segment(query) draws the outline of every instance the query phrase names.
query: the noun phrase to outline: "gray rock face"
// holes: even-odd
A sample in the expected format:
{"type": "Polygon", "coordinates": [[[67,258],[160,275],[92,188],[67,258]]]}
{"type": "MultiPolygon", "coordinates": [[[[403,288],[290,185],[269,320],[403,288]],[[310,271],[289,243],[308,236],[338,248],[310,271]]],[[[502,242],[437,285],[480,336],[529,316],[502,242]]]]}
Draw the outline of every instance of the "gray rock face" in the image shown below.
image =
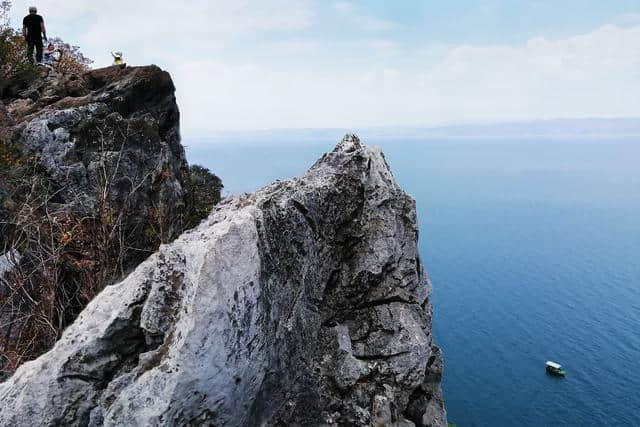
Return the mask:
{"type": "MultiPolygon", "coordinates": [[[[154,66],[124,68],[112,67],[90,71],[70,82],[68,76],[60,76],[55,73],[36,83],[44,86],[31,89],[36,100],[20,98],[9,103],[7,109],[14,122],[9,137],[28,156],[36,156],[58,204],[93,215],[98,204],[104,201],[117,211],[126,203],[146,217],[152,207],[162,210],[158,215],[165,217],[175,215],[175,206],[185,202],[182,185],[187,166],[179,135],[179,113],[174,94],[175,89],[169,74],[154,66]]],[[[176,233],[171,229],[168,234],[176,233]]]]}
{"type": "Polygon", "coordinates": [[[17,257],[0,259],[0,381],[26,359],[31,359],[51,348],[66,325],[70,324],[93,296],[105,286],[119,280],[158,248],[162,242],[171,241],[206,217],[211,206],[202,209],[199,205],[218,202],[220,194],[219,180],[202,168],[195,176],[187,164],[179,133],[179,112],[170,75],[155,66],[137,67],[114,66],[69,76],[47,71],[26,90],[0,100],[0,253],[20,252],[20,265],[7,265],[17,257]],[[203,195],[209,198],[198,204],[197,178],[216,183],[203,195]]]}
{"type": "Polygon", "coordinates": [[[121,283],[106,288],[87,307],[50,352],[22,366],[8,381],[0,385],[0,425],[30,426],[55,425],[127,426],[174,425],[252,426],[274,425],[447,426],[440,388],[442,358],[431,336],[430,286],[418,258],[415,202],[397,186],[380,150],[362,145],[355,136],[348,136],[331,152],[323,156],[304,176],[288,181],[276,182],[256,192],[223,201],[202,224],[152,255],[121,283]]]}

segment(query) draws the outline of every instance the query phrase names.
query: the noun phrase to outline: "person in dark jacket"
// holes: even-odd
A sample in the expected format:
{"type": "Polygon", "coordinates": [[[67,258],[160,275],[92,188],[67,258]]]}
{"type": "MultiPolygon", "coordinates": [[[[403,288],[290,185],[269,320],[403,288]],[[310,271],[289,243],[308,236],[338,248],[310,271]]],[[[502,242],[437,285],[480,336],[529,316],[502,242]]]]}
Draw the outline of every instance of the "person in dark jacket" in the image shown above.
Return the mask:
{"type": "Polygon", "coordinates": [[[47,40],[45,27],[43,17],[37,14],[37,8],[32,5],[29,9],[29,14],[23,20],[23,35],[27,44],[27,53],[29,61],[33,63],[33,52],[35,47],[36,53],[36,62],[41,64],[43,56],[43,38],[47,40]]]}

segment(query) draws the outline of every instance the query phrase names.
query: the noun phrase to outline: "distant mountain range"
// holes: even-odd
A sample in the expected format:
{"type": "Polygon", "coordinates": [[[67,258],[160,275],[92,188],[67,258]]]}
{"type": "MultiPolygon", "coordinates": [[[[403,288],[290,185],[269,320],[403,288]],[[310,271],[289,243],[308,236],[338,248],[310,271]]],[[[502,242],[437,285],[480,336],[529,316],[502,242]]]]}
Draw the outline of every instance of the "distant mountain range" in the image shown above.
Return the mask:
{"type": "Polygon", "coordinates": [[[381,139],[402,138],[406,139],[437,138],[530,138],[537,137],[560,138],[585,137],[640,137],[640,117],[634,118],[599,119],[562,119],[508,122],[452,124],[433,127],[395,127],[341,128],[272,129],[241,131],[218,131],[210,132],[205,136],[184,138],[194,144],[198,141],[217,142],[229,141],[282,142],[292,142],[329,140],[333,141],[350,132],[357,133],[365,139],[381,139]]]}
{"type": "Polygon", "coordinates": [[[375,137],[390,136],[417,137],[421,138],[428,137],[542,137],[615,137],[640,136],[640,117],[638,118],[603,119],[562,119],[512,122],[482,123],[450,125],[426,128],[413,128],[379,129],[374,131],[375,137]]]}

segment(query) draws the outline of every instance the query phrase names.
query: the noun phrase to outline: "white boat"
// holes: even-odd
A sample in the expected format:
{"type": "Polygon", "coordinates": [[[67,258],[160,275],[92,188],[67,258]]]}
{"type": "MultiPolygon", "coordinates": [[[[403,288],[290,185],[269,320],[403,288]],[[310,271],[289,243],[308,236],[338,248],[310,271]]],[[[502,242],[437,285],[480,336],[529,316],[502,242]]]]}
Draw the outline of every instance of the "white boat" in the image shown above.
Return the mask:
{"type": "Polygon", "coordinates": [[[561,365],[555,362],[551,361],[547,361],[546,364],[546,369],[550,374],[560,376],[565,376],[566,374],[565,370],[563,369],[561,365]]]}

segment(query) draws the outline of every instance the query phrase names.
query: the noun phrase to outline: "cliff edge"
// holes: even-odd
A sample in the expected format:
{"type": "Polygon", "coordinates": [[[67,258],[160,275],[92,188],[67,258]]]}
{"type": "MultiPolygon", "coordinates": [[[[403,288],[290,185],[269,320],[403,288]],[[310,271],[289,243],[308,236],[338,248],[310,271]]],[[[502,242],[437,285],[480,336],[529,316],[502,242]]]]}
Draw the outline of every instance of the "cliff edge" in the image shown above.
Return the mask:
{"type": "Polygon", "coordinates": [[[155,66],[140,67],[109,67],[76,74],[65,74],[42,68],[40,76],[31,82],[6,90],[0,100],[0,326],[0,381],[22,363],[52,348],[66,326],[70,324],[91,299],[107,285],[119,280],[164,243],[171,241],[206,217],[220,196],[221,181],[203,168],[188,167],[180,140],[178,108],[173,83],[168,73],[155,66]],[[193,191],[202,187],[200,180],[208,184],[207,191],[193,191]]]}
{"type": "Polygon", "coordinates": [[[276,182],[256,192],[222,201],[204,222],[153,254],[122,282],[105,288],[86,308],[50,352],[20,367],[0,388],[0,425],[32,426],[49,425],[187,425],[254,426],[266,425],[447,426],[440,387],[442,359],[431,333],[430,285],[418,256],[415,202],[398,187],[381,152],[348,135],[333,151],[324,155],[303,177],[276,182]]]}

